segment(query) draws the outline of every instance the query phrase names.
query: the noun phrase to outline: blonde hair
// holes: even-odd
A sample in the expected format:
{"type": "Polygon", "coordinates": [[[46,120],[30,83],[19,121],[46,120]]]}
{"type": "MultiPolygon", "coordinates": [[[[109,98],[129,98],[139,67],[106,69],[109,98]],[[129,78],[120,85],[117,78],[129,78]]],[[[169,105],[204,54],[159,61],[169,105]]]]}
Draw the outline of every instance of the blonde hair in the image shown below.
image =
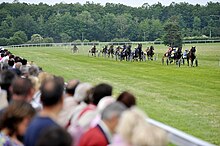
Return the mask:
{"type": "Polygon", "coordinates": [[[167,144],[166,139],[166,133],[162,130],[147,123],[146,119],[148,118],[146,114],[143,111],[136,107],[132,107],[131,109],[124,112],[121,117],[119,121],[119,123],[117,129],[118,134],[127,142],[132,145],[137,146],[164,146],[167,144]]]}
{"type": "Polygon", "coordinates": [[[55,77],[51,74],[46,72],[40,72],[38,76],[39,82],[41,85],[44,81],[52,79],[55,77]]]}
{"type": "Polygon", "coordinates": [[[38,77],[32,76],[27,77],[29,78],[34,86],[35,91],[38,91],[40,87],[40,83],[38,77]]]}

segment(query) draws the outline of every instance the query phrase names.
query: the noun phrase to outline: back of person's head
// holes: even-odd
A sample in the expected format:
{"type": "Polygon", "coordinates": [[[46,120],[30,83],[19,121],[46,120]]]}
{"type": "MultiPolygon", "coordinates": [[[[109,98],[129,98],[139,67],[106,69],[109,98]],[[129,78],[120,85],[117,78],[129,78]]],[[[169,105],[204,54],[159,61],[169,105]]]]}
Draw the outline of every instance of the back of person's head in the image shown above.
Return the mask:
{"type": "Polygon", "coordinates": [[[99,102],[97,106],[98,111],[100,112],[98,113],[102,113],[102,111],[109,105],[114,102],[115,102],[115,98],[111,96],[107,96],[103,98],[102,98],[99,102]]]}
{"type": "Polygon", "coordinates": [[[40,136],[37,142],[36,146],[71,146],[73,142],[72,143],[72,139],[69,133],[64,130],[63,128],[59,127],[51,127],[49,128],[44,131],[43,132],[40,136]]]}
{"type": "Polygon", "coordinates": [[[11,90],[13,95],[13,99],[16,96],[24,97],[20,100],[23,100],[30,101],[32,97],[29,98],[28,96],[32,96],[34,94],[33,91],[34,93],[33,89],[34,91],[34,87],[30,79],[26,78],[23,78],[19,77],[15,79],[12,83],[11,90]],[[31,93],[32,95],[30,95],[31,93]]]}
{"type": "Polygon", "coordinates": [[[32,83],[35,90],[35,92],[39,90],[40,86],[39,80],[38,77],[34,76],[29,76],[28,78],[30,79],[32,83]]]}
{"type": "Polygon", "coordinates": [[[131,139],[131,143],[134,145],[141,146],[166,146],[168,142],[167,137],[167,133],[163,130],[155,126],[148,124],[147,126],[141,125],[138,126],[134,128],[133,133],[133,135],[131,139]]]}
{"type": "Polygon", "coordinates": [[[135,105],[136,105],[136,99],[133,94],[130,93],[126,91],[123,92],[118,96],[117,101],[122,103],[126,105],[124,106],[127,106],[129,108],[135,105]]]}
{"type": "Polygon", "coordinates": [[[93,86],[91,84],[87,83],[80,83],[76,88],[74,96],[74,98],[77,102],[86,101],[86,103],[88,103],[87,100],[89,100],[89,98],[90,92],[93,86]]]}
{"type": "Polygon", "coordinates": [[[96,86],[95,86],[92,97],[92,103],[96,105],[97,105],[102,98],[106,96],[111,96],[112,94],[112,86],[108,84],[102,83],[100,84],[99,84],[96,86]]]}
{"type": "Polygon", "coordinates": [[[153,126],[148,123],[147,123],[146,119],[148,118],[146,114],[141,110],[135,106],[127,110],[122,114],[116,131],[126,142],[132,145],[145,146],[162,146],[166,145],[166,133],[162,130],[153,126]]]}
{"type": "MultiPolygon", "coordinates": [[[[0,130],[7,128],[9,132],[9,136],[12,136],[14,134],[20,135],[20,136],[24,135],[25,131],[25,130],[20,131],[20,129],[18,127],[21,122],[26,118],[30,120],[35,114],[36,112],[32,106],[28,103],[24,101],[12,101],[9,105],[5,110],[1,118],[0,123],[0,130]]],[[[25,129],[27,128],[26,126],[25,129]]]]}
{"type": "Polygon", "coordinates": [[[27,65],[27,60],[26,59],[22,59],[21,61],[22,65],[27,65]]]}
{"type": "Polygon", "coordinates": [[[40,72],[38,76],[38,77],[40,84],[41,84],[47,80],[53,79],[55,77],[51,74],[46,72],[40,72]]]}
{"type": "Polygon", "coordinates": [[[34,76],[36,76],[37,77],[39,73],[39,69],[38,66],[34,65],[33,65],[29,68],[28,72],[29,70],[29,75],[34,76]]]}
{"type": "Polygon", "coordinates": [[[15,60],[12,59],[8,60],[8,65],[11,67],[13,67],[14,63],[14,61],[15,60]]]}
{"type": "Polygon", "coordinates": [[[45,106],[53,106],[60,102],[61,101],[62,101],[63,94],[64,88],[64,84],[60,78],[56,77],[52,78],[54,79],[49,79],[43,82],[40,88],[41,94],[41,101],[44,107],[45,106]]]}
{"type": "Polygon", "coordinates": [[[7,70],[5,70],[1,72],[0,75],[0,84],[1,88],[7,91],[7,100],[10,101],[11,99],[11,93],[9,89],[10,85],[11,87],[12,82],[17,76],[13,71],[7,70]]]}
{"type": "Polygon", "coordinates": [[[73,96],[75,93],[76,87],[79,85],[80,81],[78,80],[71,80],[67,83],[66,88],[66,93],[69,94],[73,96]]]}
{"type": "Polygon", "coordinates": [[[128,110],[127,110],[122,114],[116,131],[117,131],[119,135],[123,137],[123,139],[127,142],[131,144],[131,140],[133,132],[135,125],[136,127],[138,123],[140,125],[144,125],[148,124],[146,122],[147,115],[142,111],[136,107],[133,107],[128,110]]]}
{"type": "Polygon", "coordinates": [[[101,114],[101,119],[103,120],[107,120],[107,121],[112,119],[114,117],[120,117],[120,116],[124,110],[125,111],[127,109],[122,103],[116,102],[114,102],[110,104],[105,108],[104,108],[103,112],[101,114]]]}

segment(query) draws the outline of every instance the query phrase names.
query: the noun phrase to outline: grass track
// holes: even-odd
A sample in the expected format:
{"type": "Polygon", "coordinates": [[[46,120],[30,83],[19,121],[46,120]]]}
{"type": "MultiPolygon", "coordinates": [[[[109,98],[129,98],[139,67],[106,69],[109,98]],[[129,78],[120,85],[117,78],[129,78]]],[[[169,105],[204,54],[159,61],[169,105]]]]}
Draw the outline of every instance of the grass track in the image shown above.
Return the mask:
{"type": "MultiPolygon", "coordinates": [[[[142,108],[152,118],[177,128],[202,139],[220,146],[220,67],[219,63],[220,55],[220,46],[219,42],[214,44],[196,44],[197,48],[197,55],[199,62],[199,68],[183,66],[179,68],[174,65],[167,66],[161,64],[160,58],[161,54],[165,52],[166,47],[159,45],[155,45],[155,50],[159,55],[159,61],[135,62],[119,62],[110,59],[94,57],[88,57],[87,54],[88,47],[79,48],[81,53],[75,55],[71,54],[68,47],[51,47],[41,48],[37,47],[27,48],[22,48],[11,50],[14,54],[20,55],[35,62],[46,71],[64,77],[66,81],[73,78],[76,78],[86,82],[90,82],[94,84],[102,82],[110,83],[114,88],[114,95],[117,96],[122,90],[128,90],[134,93],[138,100],[138,106],[142,108]]],[[[184,46],[184,48],[190,48],[192,44],[184,46]]]]}

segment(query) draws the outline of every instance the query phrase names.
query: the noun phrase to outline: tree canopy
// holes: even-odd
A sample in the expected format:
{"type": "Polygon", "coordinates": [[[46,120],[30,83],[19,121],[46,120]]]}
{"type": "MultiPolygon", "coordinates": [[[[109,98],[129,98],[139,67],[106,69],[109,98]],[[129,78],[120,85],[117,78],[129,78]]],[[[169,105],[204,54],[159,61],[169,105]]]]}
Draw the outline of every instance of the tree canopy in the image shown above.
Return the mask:
{"type": "Polygon", "coordinates": [[[134,41],[152,41],[165,38],[168,30],[164,29],[170,25],[178,26],[178,33],[168,35],[171,36],[180,35],[180,37],[185,37],[200,36],[204,35],[214,37],[220,37],[220,3],[208,2],[205,6],[197,4],[198,5],[193,5],[186,3],[172,3],[168,6],[164,6],[160,3],[150,5],[146,3],[139,7],[132,7],[121,4],[106,3],[105,7],[99,4],[87,2],[83,5],[79,3],[71,4],[60,3],[53,5],[49,5],[42,3],[36,4],[18,3],[8,3],[4,2],[0,4],[0,45],[11,44],[17,44],[32,41],[32,35],[37,34],[43,38],[41,41],[58,42],[70,42],[75,40],[104,41],[109,41],[119,39],[124,39],[134,41]],[[168,22],[174,15],[178,21],[174,24],[168,22]]]}

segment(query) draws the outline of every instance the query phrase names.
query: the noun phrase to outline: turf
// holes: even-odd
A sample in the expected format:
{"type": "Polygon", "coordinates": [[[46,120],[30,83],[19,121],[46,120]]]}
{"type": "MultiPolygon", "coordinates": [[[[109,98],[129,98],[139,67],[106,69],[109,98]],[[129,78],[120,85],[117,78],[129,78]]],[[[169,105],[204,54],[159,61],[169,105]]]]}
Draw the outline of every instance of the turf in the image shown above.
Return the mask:
{"type": "Polygon", "coordinates": [[[79,47],[80,54],[71,54],[70,47],[66,46],[56,47],[43,47],[17,48],[10,50],[15,54],[20,55],[26,58],[30,61],[32,60],[46,71],[64,77],[66,81],[73,78],[78,79],[84,82],[88,82],[95,84],[103,82],[110,83],[114,88],[114,95],[117,96],[121,91],[128,90],[132,92],[137,98],[139,108],[140,107],[152,118],[200,138],[216,145],[220,145],[220,60],[220,43],[216,43],[212,44],[193,44],[185,45],[184,49],[189,48],[193,45],[197,45],[197,54],[199,65],[199,67],[189,67],[185,65],[180,67],[180,68],[175,65],[161,65],[161,55],[166,51],[167,47],[162,45],[154,45],[156,54],[159,58],[155,61],[137,62],[116,61],[108,58],[88,56],[87,50],[92,46],[79,47]]]}

